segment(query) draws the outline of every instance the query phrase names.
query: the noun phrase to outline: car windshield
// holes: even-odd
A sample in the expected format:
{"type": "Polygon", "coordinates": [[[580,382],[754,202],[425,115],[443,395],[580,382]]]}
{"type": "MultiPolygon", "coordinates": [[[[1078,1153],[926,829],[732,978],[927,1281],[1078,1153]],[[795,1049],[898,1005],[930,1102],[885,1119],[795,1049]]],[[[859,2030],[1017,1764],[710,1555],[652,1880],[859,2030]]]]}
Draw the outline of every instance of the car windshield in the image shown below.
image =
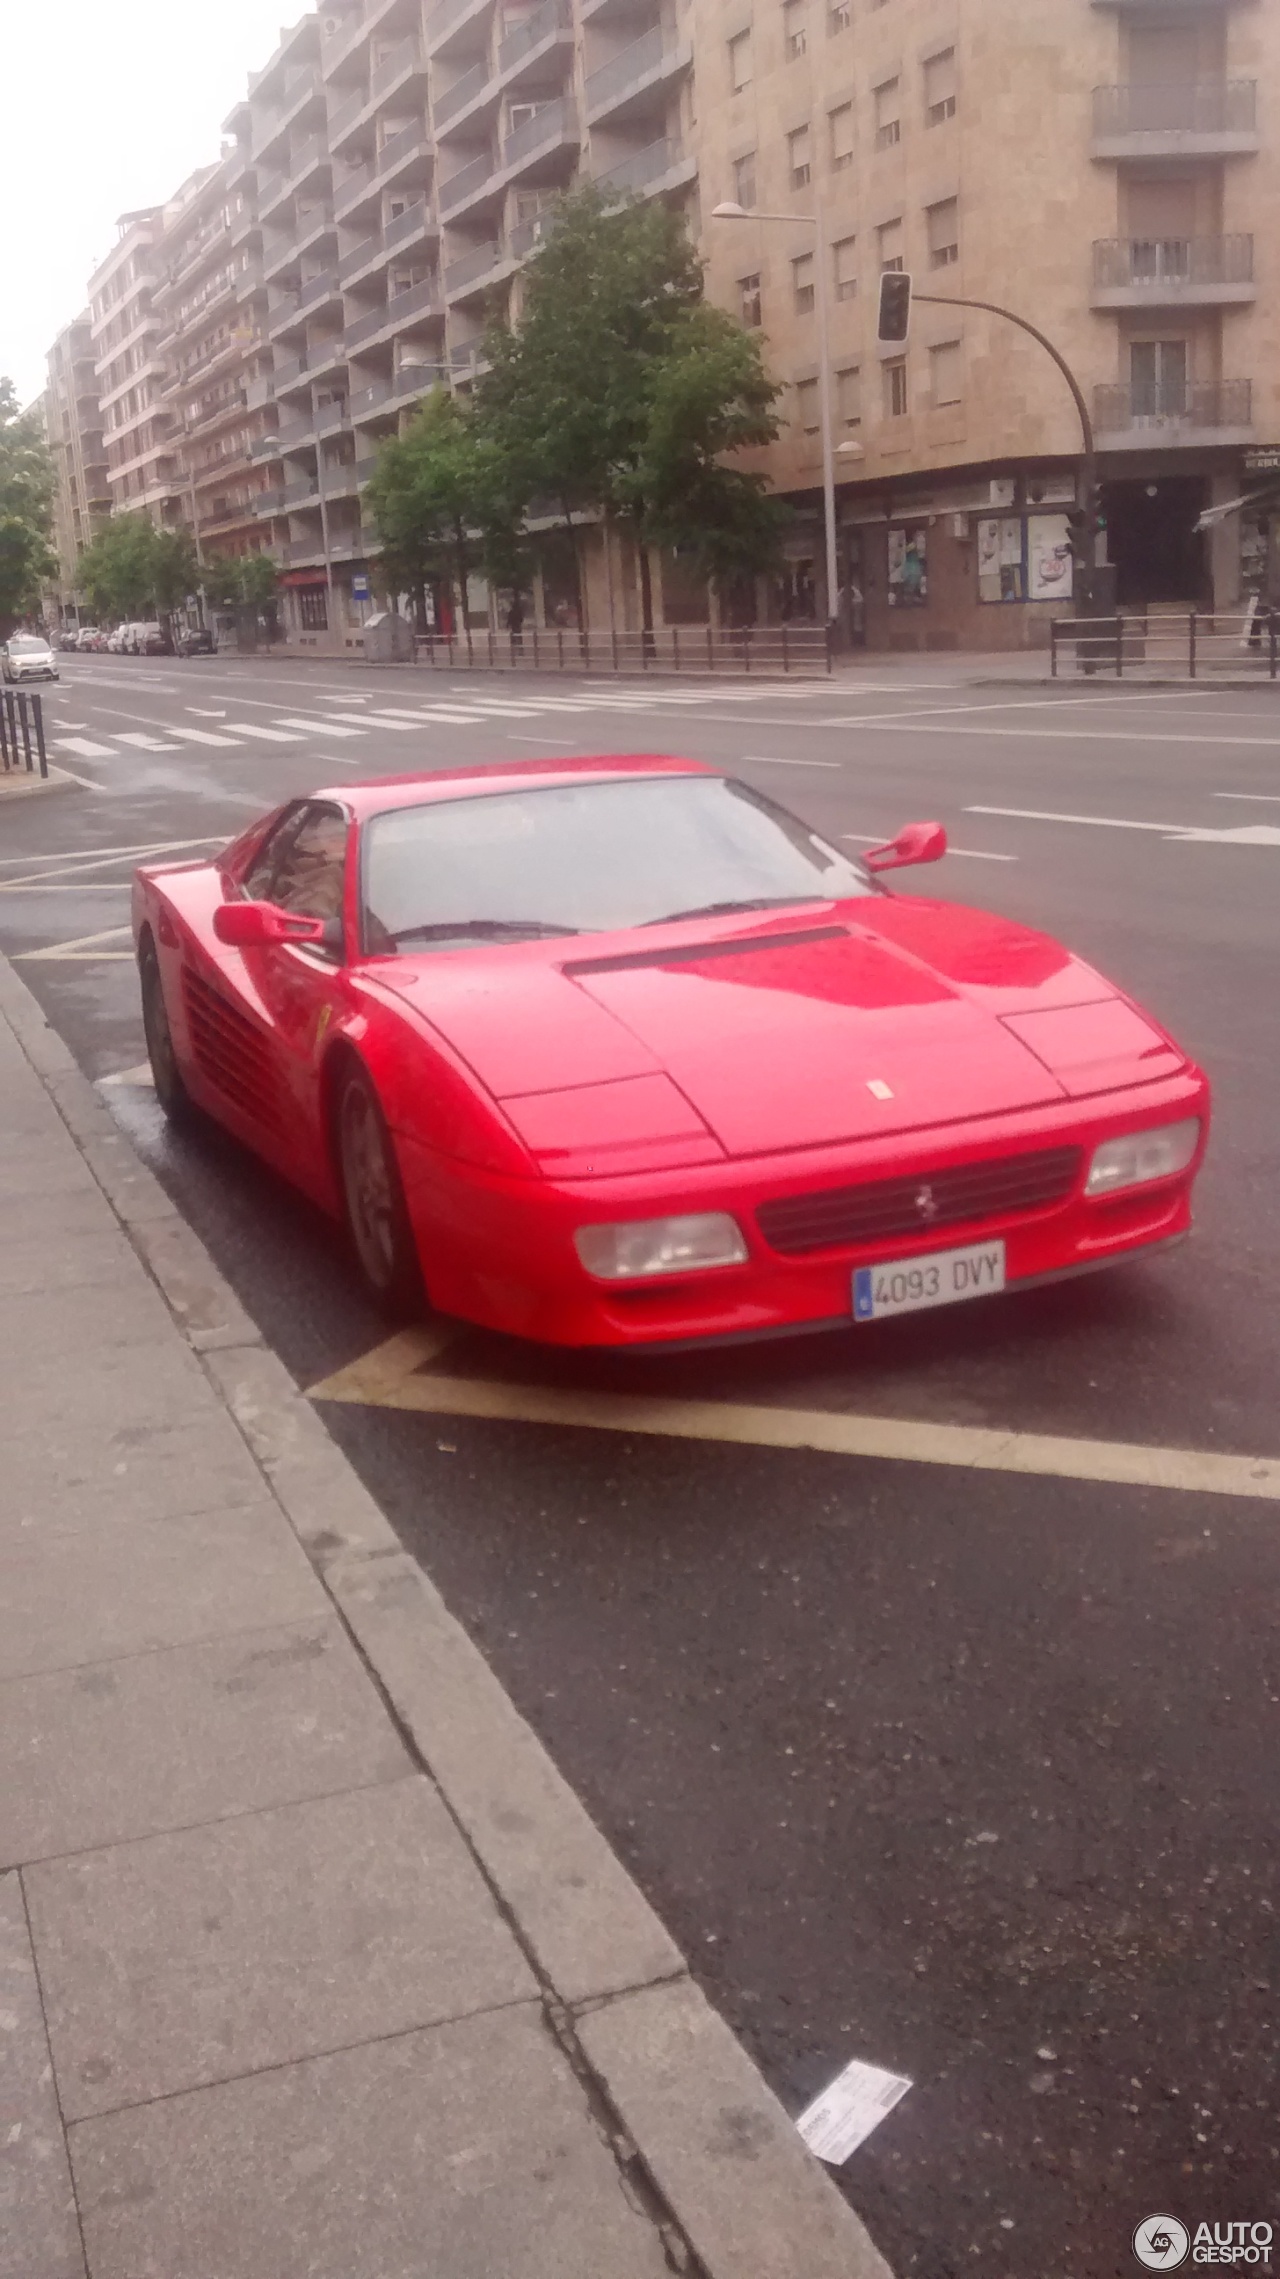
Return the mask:
{"type": "Polygon", "coordinates": [[[363,935],[366,950],[377,953],[640,927],[690,917],[765,909],[878,892],[868,873],[766,797],[743,784],[722,777],[667,775],[489,793],[394,810],[372,819],[364,834],[363,935]]]}
{"type": "Polygon", "coordinates": [[[31,637],[17,637],[10,640],[9,647],[11,653],[34,654],[44,653],[47,649],[47,642],[31,637]]]}

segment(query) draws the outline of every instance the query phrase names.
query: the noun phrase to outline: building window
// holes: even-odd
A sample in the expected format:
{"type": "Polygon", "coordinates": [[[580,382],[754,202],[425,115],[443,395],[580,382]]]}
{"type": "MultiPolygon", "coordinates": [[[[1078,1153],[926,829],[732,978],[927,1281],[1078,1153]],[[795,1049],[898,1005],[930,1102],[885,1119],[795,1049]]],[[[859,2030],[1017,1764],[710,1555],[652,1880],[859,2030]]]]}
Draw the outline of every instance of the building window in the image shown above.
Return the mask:
{"type": "Polygon", "coordinates": [[[954,341],[933,346],[929,351],[931,400],[936,409],[957,405],[962,401],[962,354],[960,341],[954,341]]]}
{"type": "Polygon", "coordinates": [[[790,133],[787,138],[790,187],[795,191],[809,186],[811,174],[810,128],[806,125],[790,133]]]}
{"type": "Polygon", "coordinates": [[[820,412],[818,380],[812,377],[796,384],[796,424],[805,435],[817,435],[820,431],[820,412]]]}
{"type": "Polygon", "coordinates": [[[926,60],[924,67],[924,92],[926,125],[936,126],[953,117],[956,111],[955,48],[949,48],[926,60]]]}
{"type": "Polygon", "coordinates": [[[959,253],[958,199],[950,198],[928,207],[926,213],[930,268],[937,269],[958,263],[959,253]]]}
{"type": "Polygon", "coordinates": [[[746,329],[758,329],[762,322],[761,293],[761,280],[759,272],[738,279],[741,322],[746,329]]]}
{"type": "Polygon", "coordinates": [[[303,630],[324,631],[328,629],[327,592],[323,586],[298,589],[299,624],[303,630]]]}
{"type": "Polygon", "coordinates": [[[1133,341],[1130,348],[1131,408],[1135,418],[1185,415],[1188,408],[1189,345],[1186,339],[1133,341]]]}
{"type": "Polygon", "coordinates": [[[838,422],[846,429],[853,429],[861,426],[862,414],[862,388],[860,367],[854,366],[836,370],[836,406],[838,422]]]}
{"type": "Polygon", "coordinates": [[[898,144],[900,140],[900,80],[896,76],[875,88],[873,94],[876,149],[883,150],[898,144]]]}
{"type": "Polygon", "coordinates": [[[807,13],[806,0],[784,0],[783,16],[785,51],[788,60],[798,59],[807,52],[807,13]]]}
{"type": "Polygon", "coordinates": [[[885,417],[894,419],[906,416],[909,408],[906,359],[896,358],[885,362],[882,368],[885,417]]]}
{"type": "Polygon", "coordinates": [[[850,236],[835,242],[832,248],[835,297],[838,302],[852,300],[857,292],[856,253],[857,241],[856,236],[850,236]]]}
{"type": "Polygon", "coordinates": [[[828,114],[830,164],[832,172],[847,169],[852,163],[854,152],[854,108],[851,101],[840,105],[828,114]]]}
{"type": "Polygon", "coordinates": [[[810,253],[792,260],[792,272],[794,305],[797,314],[812,314],[815,303],[814,255],[810,253]]]}
{"type": "Polygon", "coordinates": [[[757,200],[756,175],[756,154],[753,150],[733,162],[734,195],[737,203],[745,209],[755,208],[757,200]]]}
{"type": "Polygon", "coordinates": [[[734,93],[743,91],[752,81],[751,31],[747,29],[731,38],[728,43],[731,88],[734,93]]]}
{"type": "Polygon", "coordinates": [[[835,36],[849,29],[851,24],[851,9],[850,0],[836,0],[836,5],[829,8],[827,22],[828,36],[835,36]]]}
{"type": "Polygon", "coordinates": [[[905,267],[903,232],[903,224],[900,218],[881,225],[877,231],[877,246],[879,267],[881,271],[902,271],[905,267]]]}

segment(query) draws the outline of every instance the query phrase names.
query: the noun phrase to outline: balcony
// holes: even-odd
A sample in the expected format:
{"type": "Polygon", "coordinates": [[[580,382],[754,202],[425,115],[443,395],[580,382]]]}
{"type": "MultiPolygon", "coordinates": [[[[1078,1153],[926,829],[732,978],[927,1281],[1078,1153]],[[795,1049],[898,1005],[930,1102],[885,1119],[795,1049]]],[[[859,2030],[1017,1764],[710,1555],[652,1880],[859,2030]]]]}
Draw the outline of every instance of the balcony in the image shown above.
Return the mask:
{"type": "Polygon", "coordinates": [[[1253,301],[1255,294],[1252,234],[1238,233],[1223,237],[1124,238],[1094,241],[1091,304],[1096,309],[1145,309],[1240,305],[1253,301]]]}
{"type": "Polygon", "coordinates": [[[450,87],[434,96],[432,108],[433,118],[437,131],[469,110],[481,96],[496,97],[498,90],[487,60],[483,60],[469,67],[450,87]]]}
{"type": "Polygon", "coordinates": [[[319,504],[319,490],[315,474],[284,485],[275,495],[283,509],[291,511],[319,504]]]}
{"type": "Polygon", "coordinates": [[[326,76],[330,74],[372,35],[377,26],[401,4],[401,0],[366,0],[366,4],[346,13],[335,26],[332,34],[322,27],[322,63],[326,76]]]}
{"type": "Polygon", "coordinates": [[[349,285],[362,273],[369,272],[381,265],[393,252],[438,234],[436,225],[430,216],[424,199],[419,198],[379,231],[375,232],[343,258],[339,265],[339,273],[344,286],[349,285]]]}
{"type": "Polygon", "coordinates": [[[353,394],[349,402],[352,418],[356,424],[394,411],[402,405],[416,401],[447,382],[447,367],[434,363],[404,364],[390,379],[375,382],[353,394]]]}
{"type": "Polygon", "coordinates": [[[265,123],[253,146],[252,155],[256,161],[269,150],[308,107],[323,96],[323,84],[319,71],[312,65],[286,74],[280,108],[269,122],[265,123]]]}
{"type": "Polygon", "coordinates": [[[584,92],[584,115],[589,125],[610,118],[624,119],[628,113],[642,110],[653,93],[664,89],[671,79],[692,66],[692,49],[688,42],[669,44],[662,26],[655,26],[586,78],[584,92]]]}
{"type": "Polygon", "coordinates": [[[535,113],[504,140],[496,163],[487,153],[478,156],[441,186],[437,197],[441,216],[458,214],[471,205],[494,200],[507,186],[565,150],[577,150],[581,141],[576,106],[567,95],[540,104],[535,113]]]}
{"type": "Polygon", "coordinates": [[[388,300],[383,307],[349,325],[345,333],[345,343],[348,353],[364,347],[385,336],[390,336],[412,322],[422,323],[443,315],[438,279],[430,278],[410,290],[388,300]]]}
{"type": "Polygon", "coordinates": [[[304,324],[307,318],[326,305],[340,300],[340,287],[337,271],[331,271],[303,282],[297,295],[289,296],[268,309],[268,335],[273,341],[304,324]]]}
{"type": "Polygon", "coordinates": [[[438,205],[442,219],[470,203],[476,195],[487,191],[492,184],[496,190],[495,163],[491,155],[486,152],[473,159],[439,186],[438,205]]]}
{"type": "Polygon", "coordinates": [[[252,441],[249,448],[250,458],[257,463],[279,458],[281,451],[280,437],[275,433],[260,436],[252,441]]]}
{"type": "Polygon", "coordinates": [[[282,549],[283,559],[287,566],[323,566],[325,558],[321,537],[317,536],[287,542],[282,549]]]}
{"type": "Polygon", "coordinates": [[[464,292],[480,290],[501,270],[507,266],[509,255],[503,243],[493,242],[474,249],[446,266],[443,273],[445,299],[451,301],[462,296],[464,292]]]}
{"type": "Polygon", "coordinates": [[[267,374],[256,377],[247,383],[246,390],[246,402],[249,409],[258,409],[274,401],[275,392],[273,375],[267,374]]]}
{"type": "Polygon", "coordinates": [[[425,172],[431,149],[425,126],[414,123],[386,139],[369,164],[357,170],[335,185],[333,203],[336,219],[346,219],[362,205],[372,205],[382,192],[413,171],[425,172]]]}
{"type": "Polygon", "coordinates": [[[427,50],[431,57],[480,44],[480,28],[492,10],[493,0],[441,0],[441,4],[433,9],[428,18],[426,29],[427,50]]]}
{"type": "Polygon", "coordinates": [[[1093,156],[1105,160],[1202,157],[1214,158],[1255,153],[1259,148],[1256,80],[1205,79],[1185,82],[1140,82],[1096,88],[1093,93],[1093,156]]]}
{"type": "Polygon", "coordinates": [[[302,187],[304,183],[323,170],[327,171],[330,163],[327,139],[318,134],[302,145],[294,152],[286,172],[259,186],[258,208],[259,218],[264,219],[302,187]]]}
{"type": "Polygon", "coordinates": [[[373,117],[381,105],[388,102],[414,78],[421,77],[425,80],[425,61],[416,39],[409,39],[402,42],[382,60],[372,74],[367,90],[345,103],[332,116],[329,125],[330,144],[335,151],[373,117]]]}
{"type": "Polygon", "coordinates": [[[273,516],[282,510],[284,499],[284,489],[276,488],[260,491],[254,501],[254,512],[261,519],[273,516]]]}
{"type": "Polygon", "coordinates": [[[1101,386],[1094,390],[1094,422],[1098,448],[1112,450],[1246,445],[1253,440],[1251,382],[1245,379],[1213,383],[1166,386],[1101,386]]]}
{"type": "Polygon", "coordinates": [[[234,288],[235,298],[238,303],[251,299],[263,288],[265,281],[262,263],[250,262],[237,275],[234,288]]]}
{"type": "Polygon", "coordinates": [[[621,199],[631,195],[646,197],[666,194],[693,181],[697,173],[697,160],[690,154],[686,154],[678,138],[664,136],[594,178],[605,197],[621,199]]]}

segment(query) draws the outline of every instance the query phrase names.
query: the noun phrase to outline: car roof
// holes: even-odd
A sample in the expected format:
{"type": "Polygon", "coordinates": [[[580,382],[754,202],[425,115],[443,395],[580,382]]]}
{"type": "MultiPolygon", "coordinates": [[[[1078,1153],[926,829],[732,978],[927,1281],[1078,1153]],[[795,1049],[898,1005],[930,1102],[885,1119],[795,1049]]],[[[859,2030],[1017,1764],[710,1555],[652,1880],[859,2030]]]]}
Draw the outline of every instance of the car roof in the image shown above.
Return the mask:
{"type": "Polygon", "coordinates": [[[453,770],[373,778],[316,789],[312,797],[330,799],[348,808],[359,822],[387,811],[485,793],[519,789],[535,783],[547,787],[586,781],[606,782],[612,778],[654,775],[713,775],[721,771],[696,760],[672,755],[606,755],[587,757],[565,757],[500,763],[453,770]]]}

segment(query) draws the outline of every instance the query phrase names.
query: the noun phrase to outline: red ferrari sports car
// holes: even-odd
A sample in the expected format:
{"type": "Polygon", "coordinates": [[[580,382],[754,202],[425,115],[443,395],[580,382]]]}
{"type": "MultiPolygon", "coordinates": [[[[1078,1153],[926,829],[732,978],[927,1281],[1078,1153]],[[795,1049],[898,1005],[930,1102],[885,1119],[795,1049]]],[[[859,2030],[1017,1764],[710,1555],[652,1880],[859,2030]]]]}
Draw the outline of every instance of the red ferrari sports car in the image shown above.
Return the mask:
{"type": "Polygon", "coordinates": [[[137,873],[133,914],[148,1048],[159,1100],[172,1116],[197,1103],[347,1225],[365,1282],[392,1312],[420,1303],[504,1331],[563,1345],[668,1345],[869,1321],[1116,1263],[1184,1236],[1209,1119],[1208,1083],[1169,1036],[1110,983],[1054,941],[986,912],[886,891],[879,873],[945,853],[942,826],[920,823],[856,861],[756,790],[712,768],[674,757],[543,761],[366,782],[292,801],[254,825],[212,861],[147,865],[137,873]]]}

